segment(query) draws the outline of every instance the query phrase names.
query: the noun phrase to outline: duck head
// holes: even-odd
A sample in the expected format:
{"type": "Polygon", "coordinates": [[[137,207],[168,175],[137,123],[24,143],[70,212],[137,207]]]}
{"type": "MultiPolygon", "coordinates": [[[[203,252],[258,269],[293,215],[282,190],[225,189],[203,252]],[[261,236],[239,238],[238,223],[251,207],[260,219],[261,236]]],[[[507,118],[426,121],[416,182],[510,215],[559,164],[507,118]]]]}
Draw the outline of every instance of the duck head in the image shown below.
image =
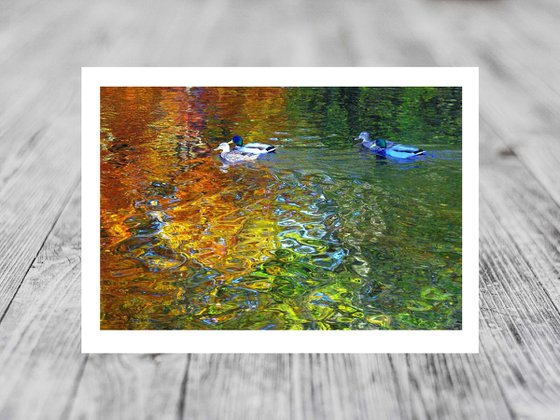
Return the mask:
{"type": "Polygon", "coordinates": [[[364,142],[362,141],[370,142],[371,140],[369,132],[365,131],[363,131],[355,138],[354,139],[355,141],[359,141],[357,140],[364,142]]]}
{"type": "Polygon", "coordinates": [[[387,146],[386,140],[382,138],[377,138],[375,141],[376,146],[380,147],[381,148],[386,148],[387,146]]]}
{"type": "Polygon", "coordinates": [[[230,151],[230,147],[228,143],[222,143],[215,149],[213,150],[220,151],[220,150],[226,153],[229,153],[230,151]]]}
{"type": "Polygon", "coordinates": [[[241,136],[237,135],[236,135],[232,138],[232,142],[237,146],[241,147],[243,144],[243,140],[241,136]]]}

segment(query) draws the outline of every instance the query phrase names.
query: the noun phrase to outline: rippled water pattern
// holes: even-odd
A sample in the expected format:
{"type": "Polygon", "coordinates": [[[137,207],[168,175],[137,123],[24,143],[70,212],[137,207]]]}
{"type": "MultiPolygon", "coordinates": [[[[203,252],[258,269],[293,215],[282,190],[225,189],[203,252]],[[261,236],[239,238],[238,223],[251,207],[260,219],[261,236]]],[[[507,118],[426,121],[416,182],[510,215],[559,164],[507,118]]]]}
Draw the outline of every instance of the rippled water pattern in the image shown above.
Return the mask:
{"type": "Polygon", "coordinates": [[[102,88],[101,103],[101,328],[106,329],[461,329],[461,91],[455,88],[349,88],[343,89],[321,88],[102,88]],[[380,159],[351,140],[364,128],[393,141],[420,146],[429,151],[429,157],[412,163],[380,159]],[[278,152],[251,164],[225,165],[213,149],[237,133],[246,140],[278,145],[278,152]]]}

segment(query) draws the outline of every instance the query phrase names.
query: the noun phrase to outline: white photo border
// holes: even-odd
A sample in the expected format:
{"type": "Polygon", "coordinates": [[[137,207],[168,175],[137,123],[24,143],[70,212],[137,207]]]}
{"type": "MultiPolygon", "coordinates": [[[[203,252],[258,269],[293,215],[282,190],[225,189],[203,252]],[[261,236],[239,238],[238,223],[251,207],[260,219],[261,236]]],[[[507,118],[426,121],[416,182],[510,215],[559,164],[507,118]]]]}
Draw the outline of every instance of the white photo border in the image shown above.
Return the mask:
{"type": "Polygon", "coordinates": [[[477,67],[398,67],[360,68],[338,67],[253,67],[187,68],[171,67],[82,67],[82,353],[479,353],[479,177],[478,157],[479,145],[479,72],[477,67]],[[462,330],[359,330],[303,331],[281,330],[252,331],[152,330],[100,330],[100,90],[101,86],[148,86],[153,87],[186,86],[301,86],[332,87],[451,86],[462,87],[462,231],[463,273],[462,284],[462,330]]]}

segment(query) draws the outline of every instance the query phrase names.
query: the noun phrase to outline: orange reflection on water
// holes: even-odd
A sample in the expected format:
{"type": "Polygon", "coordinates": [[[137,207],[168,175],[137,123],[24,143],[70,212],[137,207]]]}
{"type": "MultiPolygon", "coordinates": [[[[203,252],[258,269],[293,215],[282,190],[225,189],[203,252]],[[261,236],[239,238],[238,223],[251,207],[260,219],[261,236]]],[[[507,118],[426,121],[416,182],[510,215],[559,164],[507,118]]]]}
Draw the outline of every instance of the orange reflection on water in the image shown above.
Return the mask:
{"type": "Polygon", "coordinates": [[[255,266],[266,260],[278,246],[272,202],[276,194],[270,186],[273,175],[259,168],[258,177],[251,177],[251,168],[224,167],[213,150],[221,142],[227,140],[218,133],[205,133],[207,119],[232,121],[243,136],[256,137],[270,125],[276,127],[282,124],[274,116],[281,118],[284,101],[282,89],[249,90],[242,96],[236,95],[227,101],[228,89],[142,88],[101,88],[101,325],[103,329],[150,328],[152,317],[175,317],[178,323],[175,328],[204,328],[180,317],[185,313],[183,283],[202,265],[216,286],[209,288],[205,281],[200,298],[209,300],[220,285],[253,271],[255,266]]]}

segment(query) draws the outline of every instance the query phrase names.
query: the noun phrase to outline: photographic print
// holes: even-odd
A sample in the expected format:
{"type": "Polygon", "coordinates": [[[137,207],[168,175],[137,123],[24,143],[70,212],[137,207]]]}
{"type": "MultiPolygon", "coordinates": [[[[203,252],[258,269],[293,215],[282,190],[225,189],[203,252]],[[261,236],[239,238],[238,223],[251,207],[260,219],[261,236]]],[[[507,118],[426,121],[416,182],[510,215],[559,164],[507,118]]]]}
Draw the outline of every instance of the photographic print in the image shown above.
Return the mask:
{"type": "Polygon", "coordinates": [[[385,331],[461,333],[464,329],[464,237],[464,86],[343,84],[323,85],[271,84],[255,85],[199,83],[195,80],[185,85],[99,85],[97,154],[99,171],[98,237],[98,286],[98,333],[138,332],[211,333],[259,332],[264,341],[275,331],[329,334],[347,331],[375,333],[385,331]]]}

